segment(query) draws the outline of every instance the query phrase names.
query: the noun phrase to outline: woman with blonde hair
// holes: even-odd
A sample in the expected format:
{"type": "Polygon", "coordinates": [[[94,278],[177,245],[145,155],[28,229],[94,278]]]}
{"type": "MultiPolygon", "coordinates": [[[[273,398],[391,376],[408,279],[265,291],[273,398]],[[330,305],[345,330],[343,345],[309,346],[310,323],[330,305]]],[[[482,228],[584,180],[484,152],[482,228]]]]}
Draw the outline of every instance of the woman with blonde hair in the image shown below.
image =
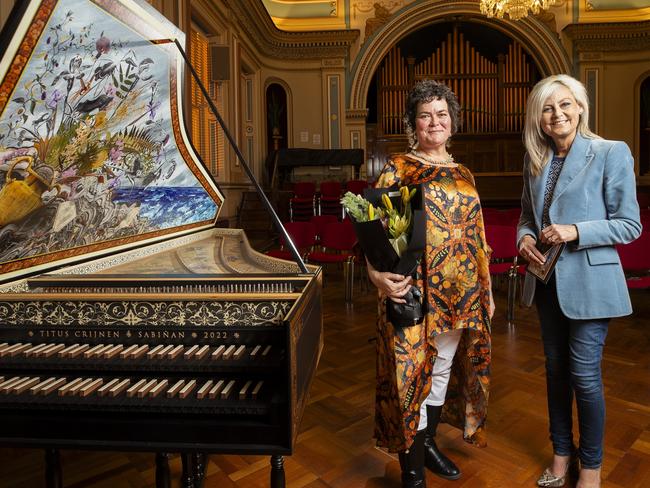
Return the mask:
{"type": "Polygon", "coordinates": [[[543,250],[556,245],[563,246],[550,279],[545,283],[528,272],[525,277],[523,300],[528,305],[535,301],[540,322],[546,365],[548,411],[554,456],[551,465],[544,470],[537,483],[541,487],[559,487],[564,485],[570,465],[575,461],[580,461],[578,488],[599,488],[603,449],[605,406],[601,373],[601,359],[610,318],[629,315],[632,311],[625,279],[615,245],[631,242],[640,235],[641,229],[633,160],[625,142],[603,140],[588,128],[589,103],[586,90],[582,83],[567,75],[554,75],[541,80],[533,89],[528,99],[524,137],[527,152],[524,164],[524,185],[521,216],[518,226],[518,248],[520,255],[530,262],[543,267],[546,259],[543,250]],[[572,434],[572,408],[574,396],[577,405],[579,429],[579,446],[575,447],[572,434]]]}

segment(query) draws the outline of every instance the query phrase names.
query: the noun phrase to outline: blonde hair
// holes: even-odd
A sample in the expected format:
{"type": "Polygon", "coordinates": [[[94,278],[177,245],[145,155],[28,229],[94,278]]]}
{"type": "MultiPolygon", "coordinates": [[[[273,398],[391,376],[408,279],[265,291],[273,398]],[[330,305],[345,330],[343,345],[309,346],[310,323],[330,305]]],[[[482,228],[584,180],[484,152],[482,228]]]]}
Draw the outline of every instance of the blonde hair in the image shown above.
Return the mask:
{"type": "Polygon", "coordinates": [[[538,82],[528,96],[523,137],[525,146],[530,159],[531,173],[537,177],[542,171],[549,158],[552,147],[552,139],[544,133],[541,127],[541,120],[544,103],[553,92],[561,86],[566,87],[571,93],[582,110],[577,127],[577,132],[585,138],[600,138],[588,128],[589,112],[589,103],[586,89],[580,81],[568,75],[560,74],[547,77],[538,82]]]}

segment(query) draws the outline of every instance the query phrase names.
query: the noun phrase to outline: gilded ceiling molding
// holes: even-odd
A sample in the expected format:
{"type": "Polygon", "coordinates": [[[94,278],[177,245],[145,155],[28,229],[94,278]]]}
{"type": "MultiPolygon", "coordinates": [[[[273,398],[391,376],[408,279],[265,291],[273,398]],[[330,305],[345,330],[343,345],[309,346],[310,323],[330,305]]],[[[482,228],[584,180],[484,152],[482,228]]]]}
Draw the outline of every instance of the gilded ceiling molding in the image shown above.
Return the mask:
{"type": "Polygon", "coordinates": [[[650,20],[640,22],[608,23],[571,24],[563,29],[563,33],[571,40],[579,53],[594,51],[619,51],[642,50],[650,49],[650,37],[648,33],[650,29],[650,20]]]}
{"type": "Polygon", "coordinates": [[[240,29],[244,32],[261,55],[273,58],[290,59],[347,58],[352,43],[359,37],[360,32],[356,30],[342,30],[295,32],[283,31],[277,28],[260,0],[224,0],[228,7],[233,13],[238,22],[240,29]]]}
{"type": "Polygon", "coordinates": [[[486,25],[497,30],[527,46],[542,75],[571,72],[571,62],[556,33],[552,31],[538,19],[530,16],[516,22],[499,19],[489,19],[480,13],[478,2],[465,0],[437,0],[439,1],[416,2],[405,8],[396,16],[392,18],[366,41],[351,70],[352,81],[347,105],[351,109],[365,108],[367,92],[375,72],[386,54],[402,37],[422,27],[438,22],[454,20],[461,21],[469,21],[486,25]]]}

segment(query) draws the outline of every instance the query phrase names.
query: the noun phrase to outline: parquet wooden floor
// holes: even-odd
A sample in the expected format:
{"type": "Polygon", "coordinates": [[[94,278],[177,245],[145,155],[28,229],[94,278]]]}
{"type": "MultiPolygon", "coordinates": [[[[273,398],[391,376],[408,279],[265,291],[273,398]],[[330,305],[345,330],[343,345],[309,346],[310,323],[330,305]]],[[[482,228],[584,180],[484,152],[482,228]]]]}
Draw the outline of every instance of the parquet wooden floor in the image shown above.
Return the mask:
{"type": "MultiPolygon", "coordinates": [[[[284,460],[288,488],[399,488],[399,466],[395,457],[375,448],[372,440],[375,365],[373,337],[376,306],[374,293],[356,289],[353,308],[345,308],[339,276],[329,276],[324,293],[325,346],[305,413],[295,453],[284,460]]],[[[547,431],[543,357],[536,316],[533,310],[518,309],[515,327],[508,327],[505,322],[505,293],[497,289],[497,310],[493,326],[493,366],[489,418],[489,446],[483,450],[463,443],[460,432],[446,425],[439,428],[438,442],[464,471],[459,481],[443,481],[429,474],[428,487],[484,488],[495,487],[534,487],[536,478],[550,459],[551,449],[547,431]]],[[[633,292],[634,316],[612,321],[603,363],[607,402],[607,419],[603,488],[641,488],[650,486],[650,292],[633,292]]],[[[147,453],[92,452],[64,451],[62,455],[65,488],[154,488],[154,456],[147,453]]],[[[209,488],[267,488],[270,469],[268,457],[224,455],[210,457],[204,487],[209,488]]],[[[0,449],[0,488],[30,488],[42,486],[44,466],[42,452],[30,449],[0,449]]],[[[171,460],[172,476],[178,481],[181,468],[179,457],[171,460]]]]}

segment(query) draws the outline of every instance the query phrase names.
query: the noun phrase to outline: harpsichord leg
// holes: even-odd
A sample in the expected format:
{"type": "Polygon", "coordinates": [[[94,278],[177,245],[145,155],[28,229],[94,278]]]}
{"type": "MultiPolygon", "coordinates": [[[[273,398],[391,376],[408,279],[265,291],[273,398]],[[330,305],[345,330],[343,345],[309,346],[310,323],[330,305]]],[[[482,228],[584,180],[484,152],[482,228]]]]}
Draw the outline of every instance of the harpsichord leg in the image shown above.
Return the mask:
{"type": "Polygon", "coordinates": [[[156,480],[156,488],[171,488],[171,484],[169,462],[169,454],[167,453],[158,452],[155,457],[156,467],[156,472],[155,476],[156,480]]]}
{"type": "Polygon", "coordinates": [[[195,488],[194,463],[194,453],[181,453],[182,464],[181,487],[184,488],[195,488]]]}
{"type": "Polygon", "coordinates": [[[285,482],[284,461],[283,456],[273,455],[271,458],[271,480],[270,484],[271,488],[285,488],[286,485],[285,482]]]}
{"type": "Polygon", "coordinates": [[[204,453],[199,452],[195,452],[193,455],[193,466],[194,484],[194,488],[200,488],[202,487],[205,474],[207,455],[204,453]]]}
{"type": "Polygon", "coordinates": [[[60,452],[56,449],[45,449],[45,457],[46,471],[45,475],[46,479],[46,488],[63,488],[62,477],[62,473],[60,459],[60,452]]]}

